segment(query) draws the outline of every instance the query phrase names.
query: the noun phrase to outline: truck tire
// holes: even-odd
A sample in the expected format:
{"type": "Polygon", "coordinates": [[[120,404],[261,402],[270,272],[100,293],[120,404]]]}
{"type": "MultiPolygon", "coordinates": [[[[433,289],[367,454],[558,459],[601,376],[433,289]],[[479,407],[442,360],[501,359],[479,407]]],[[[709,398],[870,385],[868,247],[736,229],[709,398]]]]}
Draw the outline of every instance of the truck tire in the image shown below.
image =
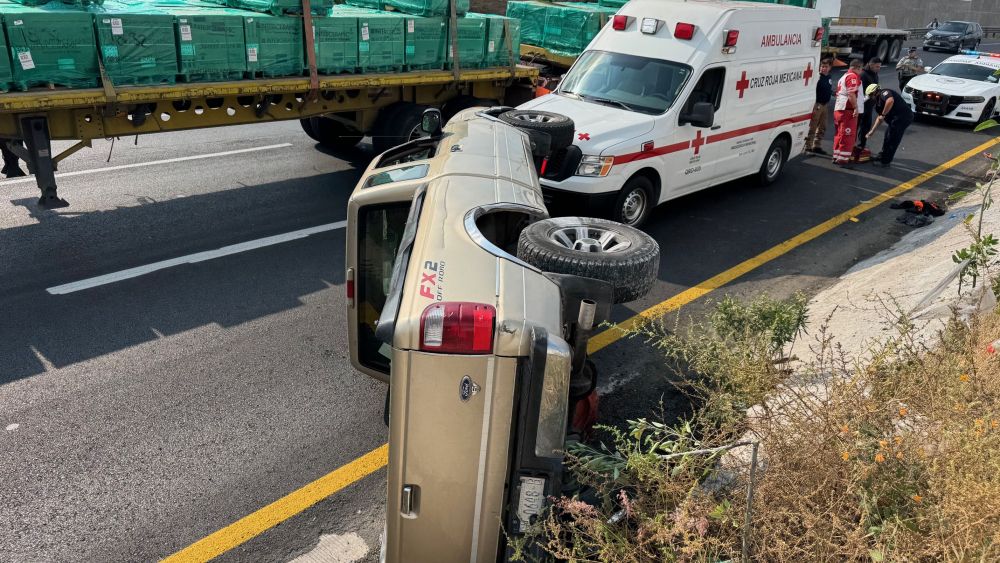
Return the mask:
{"type": "Polygon", "coordinates": [[[629,226],[603,219],[575,217],[563,217],[538,221],[525,228],[520,235],[517,254],[520,259],[546,272],[575,275],[605,281],[613,286],[613,303],[624,303],[636,300],[646,295],[657,277],[660,253],[658,243],[644,232],[629,226]]]}
{"type": "Polygon", "coordinates": [[[879,38],[877,43],[873,51],[874,52],[874,56],[879,58],[883,63],[887,63],[890,49],[890,40],[887,38],[879,38]]]}
{"type": "Polygon", "coordinates": [[[314,139],[326,148],[337,151],[347,150],[356,146],[363,138],[362,134],[343,123],[333,119],[321,117],[314,117],[310,119],[310,126],[315,135],[314,139]]]}
{"type": "Polygon", "coordinates": [[[315,131],[312,126],[311,118],[300,119],[300,124],[304,132],[313,140],[319,142],[319,139],[315,131]]]}
{"type": "Polygon", "coordinates": [[[758,173],[758,180],[761,186],[768,186],[772,184],[780,177],[788,158],[789,152],[789,148],[787,140],[783,137],[779,137],[773,141],[765,156],[764,160],[758,173]]]}
{"type": "Polygon", "coordinates": [[[523,130],[539,132],[548,134],[551,138],[550,151],[555,152],[567,147],[572,144],[575,131],[575,125],[571,118],[557,113],[533,110],[511,110],[500,115],[499,119],[508,124],[523,130]]]}
{"type": "Polygon", "coordinates": [[[428,106],[407,102],[398,102],[385,107],[380,111],[372,130],[372,144],[375,152],[380,154],[399,145],[418,138],[424,135],[420,129],[423,112],[428,106]]]}
{"type": "Polygon", "coordinates": [[[486,99],[468,95],[460,95],[450,100],[443,105],[441,109],[443,122],[446,123],[459,112],[475,107],[485,107],[487,108],[499,105],[499,101],[486,99]]]}
{"type": "Polygon", "coordinates": [[[900,59],[903,46],[903,39],[897,38],[892,41],[890,49],[889,58],[889,63],[897,63],[900,59]]]}

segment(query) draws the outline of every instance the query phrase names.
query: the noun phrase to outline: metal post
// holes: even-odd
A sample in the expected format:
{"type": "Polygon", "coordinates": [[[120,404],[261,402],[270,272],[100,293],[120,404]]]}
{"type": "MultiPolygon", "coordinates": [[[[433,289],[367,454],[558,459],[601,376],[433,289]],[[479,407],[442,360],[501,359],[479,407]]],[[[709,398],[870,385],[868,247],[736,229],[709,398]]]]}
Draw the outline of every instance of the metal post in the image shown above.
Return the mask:
{"type": "Polygon", "coordinates": [[[26,145],[26,161],[30,169],[35,175],[37,185],[41,192],[41,196],[38,201],[39,206],[50,209],[67,207],[70,203],[58,197],[55,176],[55,165],[52,157],[50,139],[46,117],[26,117],[21,119],[21,132],[26,145]]]}
{"type": "Polygon", "coordinates": [[[749,534],[752,516],[752,511],[755,480],[756,476],[759,442],[752,443],[752,455],[747,492],[747,502],[744,526],[742,534],[742,562],[749,563],[750,559],[749,552],[749,534]]]}

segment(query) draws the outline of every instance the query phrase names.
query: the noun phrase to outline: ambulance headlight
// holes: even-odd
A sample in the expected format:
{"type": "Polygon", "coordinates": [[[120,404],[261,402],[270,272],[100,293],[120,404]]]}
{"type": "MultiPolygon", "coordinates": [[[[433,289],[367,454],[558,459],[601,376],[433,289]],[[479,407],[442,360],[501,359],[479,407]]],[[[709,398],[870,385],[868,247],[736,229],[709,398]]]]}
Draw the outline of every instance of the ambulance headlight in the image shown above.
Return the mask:
{"type": "Polygon", "coordinates": [[[604,157],[596,156],[588,156],[584,155],[581,160],[576,172],[576,176],[601,177],[607,176],[613,166],[614,160],[613,156],[604,157]]]}

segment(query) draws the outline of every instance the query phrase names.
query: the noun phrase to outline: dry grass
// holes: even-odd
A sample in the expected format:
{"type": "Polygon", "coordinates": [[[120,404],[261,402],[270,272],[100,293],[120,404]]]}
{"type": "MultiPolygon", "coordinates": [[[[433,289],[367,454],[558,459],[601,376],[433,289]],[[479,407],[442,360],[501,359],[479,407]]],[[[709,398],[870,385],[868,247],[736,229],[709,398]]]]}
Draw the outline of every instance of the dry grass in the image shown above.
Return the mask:
{"type": "Polygon", "coordinates": [[[723,456],[663,457],[674,453],[725,444],[746,435],[762,442],[761,461],[754,488],[753,515],[747,538],[750,558],[761,562],[842,561],[1000,561],[1000,359],[985,352],[988,343],[1000,336],[1000,317],[991,312],[965,324],[954,321],[930,348],[913,343],[910,328],[903,323],[897,337],[879,345],[871,362],[861,367],[845,361],[824,334],[816,335],[817,359],[792,379],[773,362],[783,348],[766,345],[775,332],[759,326],[737,333],[708,324],[682,331],[644,330],[645,338],[664,352],[667,361],[674,369],[697,372],[685,386],[702,401],[697,415],[683,427],[672,428],[637,420],[605,449],[574,448],[574,474],[594,496],[561,500],[538,531],[549,555],[559,560],[634,562],[740,560],[749,458],[746,447],[723,456]],[[740,416],[766,394],[767,402],[740,416]],[[618,522],[608,523],[617,512],[625,516],[618,522]]]}

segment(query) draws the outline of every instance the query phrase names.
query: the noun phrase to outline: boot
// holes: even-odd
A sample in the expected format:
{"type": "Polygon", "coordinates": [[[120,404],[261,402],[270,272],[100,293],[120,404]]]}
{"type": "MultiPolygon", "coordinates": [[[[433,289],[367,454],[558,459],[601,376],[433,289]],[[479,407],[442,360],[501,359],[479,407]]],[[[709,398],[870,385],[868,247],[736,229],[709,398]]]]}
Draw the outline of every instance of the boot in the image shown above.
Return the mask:
{"type": "Polygon", "coordinates": [[[0,171],[7,179],[14,178],[23,177],[27,175],[17,164],[10,164],[4,166],[0,171]]]}

